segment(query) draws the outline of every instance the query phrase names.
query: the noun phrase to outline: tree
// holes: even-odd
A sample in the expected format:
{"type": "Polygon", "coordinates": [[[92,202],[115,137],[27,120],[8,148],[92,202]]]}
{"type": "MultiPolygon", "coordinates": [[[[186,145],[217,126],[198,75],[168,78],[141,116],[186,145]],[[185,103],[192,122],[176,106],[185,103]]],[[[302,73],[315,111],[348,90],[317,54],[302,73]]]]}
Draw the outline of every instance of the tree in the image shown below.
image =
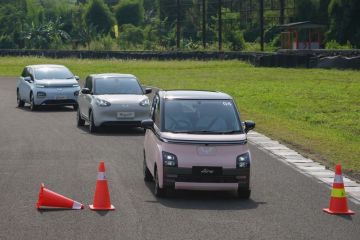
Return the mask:
{"type": "Polygon", "coordinates": [[[138,26],[142,24],[144,19],[144,10],[143,1],[141,0],[122,0],[115,8],[115,16],[117,21],[119,25],[127,24],[131,24],[135,26],[138,26]]]}
{"type": "Polygon", "coordinates": [[[87,25],[91,25],[95,27],[100,34],[104,34],[104,35],[108,34],[111,30],[114,24],[115,23],[114,18],[109,8],[104,2],[103,0],[91,0],[87,6],[84,17],[87,25]]]}
{"type": "Polygon", "coordinates": [[[330,27],[326,38],[335,40],[341,44],[346,44],[348,40],[352,46],[356,47],[360,47],[360,24],[359,26],[360,18],[360,0],[331,0],[329,7],[329,11],[330,27]]]}

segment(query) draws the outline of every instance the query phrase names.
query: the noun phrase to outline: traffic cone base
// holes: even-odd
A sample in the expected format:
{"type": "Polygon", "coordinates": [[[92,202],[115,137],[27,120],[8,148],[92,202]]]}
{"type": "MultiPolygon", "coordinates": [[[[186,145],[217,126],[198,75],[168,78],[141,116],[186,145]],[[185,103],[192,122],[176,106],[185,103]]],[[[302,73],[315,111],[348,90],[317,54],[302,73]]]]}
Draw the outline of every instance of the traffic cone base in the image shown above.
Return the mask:
{"type": "Polygon", "coordinates": [[[112,205],[111,204],[109,208],[95,207],[93,206],[95,205],[89,205],[89,208],[92,210],[101,210],[99,211],[103,210],[101,211],[115,210],[115,207],[112,205]]]}
{"type": "Polygon", "coordinates": [[[346,211],[347,212],[343,212],[335,211],[337,212],[332,211],[328,208],[324,208],[323,211],[330,214],[337,215],[353,215],[356,213],[350,210],[346,211]]]}
{"type": "Polygon", "coordinates": [[[84,208],[84,205],[80,203],[48,189],[44,187],[44,186],[43,182],[40,187],[39,197],[36,206],[37,209],[44,208],[60,208],[71,209],[75,209],[79,210],[84,208]]]}

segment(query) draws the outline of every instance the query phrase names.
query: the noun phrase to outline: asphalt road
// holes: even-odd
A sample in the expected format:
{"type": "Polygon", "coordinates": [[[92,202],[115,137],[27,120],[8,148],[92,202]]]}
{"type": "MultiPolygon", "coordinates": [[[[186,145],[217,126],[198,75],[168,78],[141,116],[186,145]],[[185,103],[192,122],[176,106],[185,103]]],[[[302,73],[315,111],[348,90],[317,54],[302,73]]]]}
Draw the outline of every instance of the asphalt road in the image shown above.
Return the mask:
{"type": "Polygon", "coordinates": [[[177,192],[167,199],[157,201],[152,192],[152,185],[145,185],[142,176],[142,152],[143,130],[107,130],[95,135],[89,134],[87,128],[76,128],[75,112],[68,108],[46,108],[36,112],[31,112],[28,107],[21,109],[16,108],[16,98],[15,94],[16,78],[0,78],[0,239],[188,239],[360,239],[360,206],[350,202],[348,206],[358,214],[351,217],[333,216],[323,213],[322,208],[327,207],[331,190],[314,179],[303,175],[259,149],[251,147],[254,171],[252,196],[250,200],[237,200],[234,193],[212,192],[177,192]],[[98,163],[104,159],[109,183],[112,204],[116,207],[115,211],[102,213],[85,210],[59,210],[37,211],[35,206],[41,181],[48,188],[86,204],[91,204],[95,187],[98,163]]]}

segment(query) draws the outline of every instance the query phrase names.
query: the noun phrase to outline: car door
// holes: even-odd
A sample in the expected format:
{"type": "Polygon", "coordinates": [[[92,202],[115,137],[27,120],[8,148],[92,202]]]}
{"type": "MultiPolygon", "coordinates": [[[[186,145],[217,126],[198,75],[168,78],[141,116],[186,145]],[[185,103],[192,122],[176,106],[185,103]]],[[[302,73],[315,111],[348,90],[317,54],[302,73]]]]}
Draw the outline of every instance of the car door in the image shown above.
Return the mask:
{"type": "Polygon", "coordinates": [[[27,67],[26,70],[25,75],[26,73],[25,77],[30,77],[30,81],[25,81],[23,77],[23,81],[22,92],[23,90],[22,96],[25,100],[25,101],[29,103],[30,101],[30,93],[33,87],[34,83],[34,78],[33,69],[29,67],[27,67]]]}
{"type": "Polygon", "coordinates": [[[29,68],[25,67],[22,72],[21,77],[20,76],[18,86],[20,97],[22,100],[26,100],[27,102],[26,89],[28,89],[27,84],[28,84],[25,80],[24,81],[25,77],[29,77],[30,76],[28,70],[28,69],[29,68]]]}
{"type": "Polygon", "coordinates": [[[91,107],[92,96],[93,88],[93,78],[89,76],[89,77],[86,78],[84,88],[88,88],[90,90],[91,94],[81,94],[79,99],[80,101],[79,105],[81,106],[80,109],[82,116],[83,116],[87,119],[89,119],[89,110],[91,107]]]}
{"type": "Polygon", "coordinates": [[[151,117],[154,122],[154,130],[147,130],[147,135],[146,133],[144,142],[145,148],[145,150],[147,165],[152,174],[154,174],[154,166],[156,162],[156,161],[161,155],[158,144],[159,141],[157,136],[156,135],[155,131],[160,131],[160,122],[161,118],[160,105],[160,99],[158,95],[155,95],[154,99],[153,100],[151,111],[151,117]]]}

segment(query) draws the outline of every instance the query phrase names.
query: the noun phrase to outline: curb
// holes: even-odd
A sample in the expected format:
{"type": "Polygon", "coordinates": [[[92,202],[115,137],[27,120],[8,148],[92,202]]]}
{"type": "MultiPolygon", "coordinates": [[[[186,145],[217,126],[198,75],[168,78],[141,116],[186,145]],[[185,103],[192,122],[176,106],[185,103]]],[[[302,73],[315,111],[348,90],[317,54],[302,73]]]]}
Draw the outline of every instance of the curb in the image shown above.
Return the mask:
{"type": "MultiPolygon", "coordinates": [[[[247,135],[248,140],[259,148],[275,156],[279,160],[287,164],[298,171],[307,176],[312,177],[323,183],[327,185],[328,188],[331,188],[334,179],[335,173],[319,163],[316,162],[311,159],[304,157],[295,151],[281,144],[277,141],[273,140],[266,136],[261,134],[254,131],[250,131],[247,135]]],[[[360,204],[360,185],[354,181],[346,177],[343,177],[346,192],[349,196],[350,201],[351,199],[355,204],[360,204]]]]}

